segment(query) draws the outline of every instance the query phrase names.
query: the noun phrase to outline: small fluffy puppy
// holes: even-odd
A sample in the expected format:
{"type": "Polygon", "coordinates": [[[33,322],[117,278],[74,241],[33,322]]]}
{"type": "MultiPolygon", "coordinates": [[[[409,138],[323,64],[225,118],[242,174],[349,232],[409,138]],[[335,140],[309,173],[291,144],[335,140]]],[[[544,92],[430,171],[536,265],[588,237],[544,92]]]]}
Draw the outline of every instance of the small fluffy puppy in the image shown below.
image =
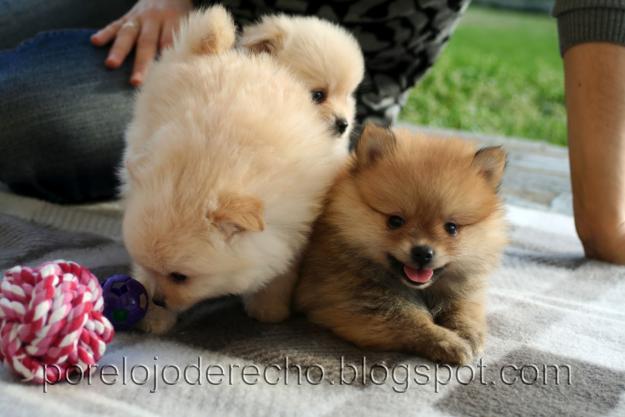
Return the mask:
{"type": "Polygon", "coordinates": [[[354,92],[362,80],[364,73],[364,59],[357,40],[347,30],[333,23],[314,17],[302,17],[282,15],[264,16],[258,24],[244,26],[238,45],[255,53],[267,53],[273,56],[280,64],[288,67],[306,86],[310,92],[311,97],[335,135],[347,140],[354,124],[355,108],[354,92]]]}
{"type": "Polygon", "coordinates": [[[465,363],[483,348],[486,329],[484,305],[487,277],[498,264],[506,239],[502,205],[496,193],[504,171],[506,154],[499,146],[477,150],[467,141],[426,138],[401,131],[395,132],[367,124],[357,146],[354,158],[330,190],[324,211],[315,224],[308,248],[303,256],[299,283],[295,293],[295,307],[315,322],[330,329],[343,338],[365,348],[413,352],[435,361],[457,364],[465,363]]]}
{"type": "Polygon", "coordinates": [[[231,17],[221,6],[192,14],[182,26],[172,49],[165,50],[160,60],[153,65],[137,98],[134,117],[127,132],[127,144],[121,176],[124,201],[123,238],[134,264],[134,276],[146,285],[154,301],[140,327],[159,334],[174,325],[178,313],[205,299],[230,294],[243,294],[248,313],[261,320],[278,321],[288,316],[294,273],[290,268],[304,247],[313,222],[320,212],[324,195],[347,157],[347,147],[327,126],[310,97],[309,90],[287,69],[267,54],[253,54],[234,48],[235,30],[231,17]]]}

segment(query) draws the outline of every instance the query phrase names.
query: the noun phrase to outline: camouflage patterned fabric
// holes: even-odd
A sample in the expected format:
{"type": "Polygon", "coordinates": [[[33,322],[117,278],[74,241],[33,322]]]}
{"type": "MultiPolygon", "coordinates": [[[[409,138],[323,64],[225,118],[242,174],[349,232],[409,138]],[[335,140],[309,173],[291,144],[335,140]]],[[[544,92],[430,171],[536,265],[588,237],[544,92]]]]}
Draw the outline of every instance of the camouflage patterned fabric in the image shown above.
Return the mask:
{"type": "Polygon", "coordinates": [[[300,15],[313,15],[341,24],[356,36],[364,52],[366,65],[365,79],[357,92],[358,104],[357,116],[360,122],[366,119],[371,119],[384,124],[389,124],[395,121],[407,97],[408,92],[433,64],[462,14],[471,0],[420,0],[412,1],[354,0],[323,2],[280,0],[226,0],[218,2],[200,2],[204,4],[222,3],[231,11],[240,25],[255,21],[262,15],[279,12],[300,15]]]}

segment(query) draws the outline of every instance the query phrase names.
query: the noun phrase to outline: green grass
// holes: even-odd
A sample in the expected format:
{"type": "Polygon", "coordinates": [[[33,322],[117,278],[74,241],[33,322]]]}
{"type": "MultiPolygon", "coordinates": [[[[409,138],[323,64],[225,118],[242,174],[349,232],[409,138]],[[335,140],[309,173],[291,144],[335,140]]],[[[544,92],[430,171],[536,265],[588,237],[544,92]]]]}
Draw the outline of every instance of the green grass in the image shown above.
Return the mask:
{"type": "Polygon", "coordinates": [[[562,64],[559,52],[555,20],[547,16],[504,11],[471,6],[433,68],[412,91],[400,118],[406,121],[424,125],[543,140],[555,144],[566,145],[566,135],[562,64]]]}

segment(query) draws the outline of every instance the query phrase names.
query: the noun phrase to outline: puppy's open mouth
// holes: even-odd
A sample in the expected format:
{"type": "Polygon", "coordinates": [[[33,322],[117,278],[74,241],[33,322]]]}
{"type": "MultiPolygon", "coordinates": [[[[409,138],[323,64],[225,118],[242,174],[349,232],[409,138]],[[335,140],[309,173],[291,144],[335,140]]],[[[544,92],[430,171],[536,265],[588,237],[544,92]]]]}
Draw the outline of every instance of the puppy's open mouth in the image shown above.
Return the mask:
{"type": "Polygon", "coordinates": [[[388,254],[389,261],[395,271],[402,276],[404,282],[414,288],[424,288],[429,286],[437,280],[446,266],[443,266],[435,269],[429,268],[423,268],[417,269],[402,263],[392,255],[388,254]]]}

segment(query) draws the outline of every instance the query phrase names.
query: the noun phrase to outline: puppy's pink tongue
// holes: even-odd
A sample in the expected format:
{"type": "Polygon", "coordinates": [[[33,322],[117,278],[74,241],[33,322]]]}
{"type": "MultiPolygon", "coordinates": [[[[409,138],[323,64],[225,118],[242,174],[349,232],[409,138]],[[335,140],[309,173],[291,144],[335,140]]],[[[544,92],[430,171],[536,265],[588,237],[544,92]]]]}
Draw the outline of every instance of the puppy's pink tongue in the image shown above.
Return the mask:
{"type": "Polygon", "coordinates": [[[414,282],[420,283],[424,283],[428,282],[431,278],[433,274],[433,269],[423,269],[417,270],[406,265],[404,265],[404,273],[408,279],[414,282]]]}

